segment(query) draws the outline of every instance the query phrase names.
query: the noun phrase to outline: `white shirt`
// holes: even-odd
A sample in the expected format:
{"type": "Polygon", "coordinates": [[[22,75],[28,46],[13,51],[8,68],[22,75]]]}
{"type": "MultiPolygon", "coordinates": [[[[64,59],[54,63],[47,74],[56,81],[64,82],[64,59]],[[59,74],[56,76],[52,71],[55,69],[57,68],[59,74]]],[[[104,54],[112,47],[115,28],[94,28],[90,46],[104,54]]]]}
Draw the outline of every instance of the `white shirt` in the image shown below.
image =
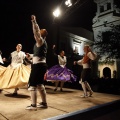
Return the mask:
{"type": "Polygon", "coordinates": [[[59,54],[58,56],[58,61],[60,66],[63,67],[65,66],[67,61],[66,56],[63,56],[63,59],[59,54]]]}
{"type": "Polygon", "coordinates": [[[22,51],[16,52],[18,51],[15,51],[11,53],[11,57],[12,57],[11,61],[11,65],[14,66],[16,66],[18,64],[24,63],[23,62],[24,57],[25,59],[26,54],[22,51]]]}
{"type": "MultiPolygon", "coordinates": [[[[83,68],[90,68],[90,64],[88,63],[84,63],[83,65],[83,59],[80,60],[76,62],[78,63],[78,64],[83,66],[83,68]]],[[[94,55],[90,52],[89,51],[87,55],[91,60],[95,60],[97,58],[97,54],[95,52],[94,55]]]]}
{"type": "Polygon", "coordinates": [[[0,54],[0,63],[4,64],[2,58],[0,54]]]}

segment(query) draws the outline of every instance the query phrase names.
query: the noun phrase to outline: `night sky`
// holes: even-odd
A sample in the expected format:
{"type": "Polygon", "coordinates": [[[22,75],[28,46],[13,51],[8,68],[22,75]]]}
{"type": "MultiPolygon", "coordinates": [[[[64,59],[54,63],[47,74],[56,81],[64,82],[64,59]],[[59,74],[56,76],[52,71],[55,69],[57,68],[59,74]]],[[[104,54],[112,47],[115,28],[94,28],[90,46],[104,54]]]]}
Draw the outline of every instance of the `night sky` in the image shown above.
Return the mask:
{"type": "MultiPolygon", "coordinates": [[[[42,28],[46,28],[48,31],[49,40],[50,38],[49,30],[50,32],[52,29],[52,25],[55,21],[53,14],[52,14],[55,9],[58,5],[61,5],[61,9],[62,7],[66,7],[61,4],[63,1],[61,0],[0,0],[0,6],[1,10],[0,17],[0,30],[1,28],[0,37],[0,48],[3,54],[1,55],[4,57],[8,57],[9,54],[16,49],[16,45],[17,43],[21,43],[23,45],[23,49],[22,50],[26,52],[32,53],[34,42],[35,44],[35,41],[33,37],[31,21],[31,14],[32,14],[36,15],[37,21],[41,29],[42,28]]],[[[62,26],[71,27],[82,27],[91,31],[92,31],[92,20],[95,15],[96,11],[96,4],[91,0],[83,0],[84,2],[78,7],[76,7],[70,10],[70,12],[65,12],[69,10],[67,9],[63,9],[63,16],[59,19],[57,23],[62,26]]]]}

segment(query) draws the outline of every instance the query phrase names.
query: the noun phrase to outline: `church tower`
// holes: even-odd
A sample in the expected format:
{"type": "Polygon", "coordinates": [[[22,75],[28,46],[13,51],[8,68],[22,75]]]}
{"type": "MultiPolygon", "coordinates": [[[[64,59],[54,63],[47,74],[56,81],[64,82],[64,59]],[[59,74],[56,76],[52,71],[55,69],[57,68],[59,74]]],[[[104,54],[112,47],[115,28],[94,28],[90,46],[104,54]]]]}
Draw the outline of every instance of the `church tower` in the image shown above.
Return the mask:
{"type": "MultiPolygon", "coordinates": [[[[94,36],[94,40],[97,40],[97,37],[100,32],[108,31],[110,30],[112,25],[120,25],[120,0],[94,0],[94,1],[97,5],[97,10],[96,15],[93,19],[93,25],[92,25],[94,36]]],[[[115,60],[115,61],[112,65],[106,64],[102,64],[102,65],[98,63],[98,71],[99,77],[104,77],[105,72],[108,76],[108,77],[113,78],[120,78],[120,74],[118,73],[120,70],[120,62],[119,60],[115,60]]]]}

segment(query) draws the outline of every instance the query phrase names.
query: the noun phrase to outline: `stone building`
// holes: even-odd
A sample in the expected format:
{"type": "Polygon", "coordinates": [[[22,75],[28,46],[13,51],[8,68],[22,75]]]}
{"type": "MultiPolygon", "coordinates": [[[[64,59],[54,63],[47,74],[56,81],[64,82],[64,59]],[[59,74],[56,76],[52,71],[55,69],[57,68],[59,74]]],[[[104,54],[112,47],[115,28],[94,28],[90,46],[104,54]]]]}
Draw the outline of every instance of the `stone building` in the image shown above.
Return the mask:
{"type": "MultiPolygon", "coordinates": [[[[112,28],[109,26],[114,25],[120,25],[120,6],[119,2],[120,2],[119,0],[94,0],[94,1],[97,5],[97,10],[96,15],[93,19],[93,25],[92,25],[94,36],[94,40],[97,40],[97,36],[99,33],[100,32],[108,31],[112,28]]],[[[105,77],[116,78],[120,78],[120,61],[118,60],[113,60],[116,61],[112,64],[99,64],[99,61],[98,64],[98,73],[99,77],[104,77],[105,74],[107,76],[105,77]]],[[[104,59],[104,58],[105,57],[101,58],[104,59]]]]}

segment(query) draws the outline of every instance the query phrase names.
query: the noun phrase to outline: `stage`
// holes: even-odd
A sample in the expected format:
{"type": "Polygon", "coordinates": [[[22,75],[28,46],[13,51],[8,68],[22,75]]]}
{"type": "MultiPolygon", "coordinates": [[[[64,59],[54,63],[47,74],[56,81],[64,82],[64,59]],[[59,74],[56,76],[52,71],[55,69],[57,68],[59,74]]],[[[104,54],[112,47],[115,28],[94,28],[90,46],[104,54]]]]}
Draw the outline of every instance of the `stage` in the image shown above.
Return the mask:
{"type": "MultiPolygon", "coordinates": [[[[37,111],[31,111],[25,110],[26,106],[30,105],[31,103],[30,97],[29,94],[30,94],[26,87],[23,87],[19,89],[18,94],[19,92],[18,96],[14,97],[12,95],[12,91],[13,93],[14,89],[4,89],[0,94],[0,120],[52,120],[63,119],[64,116],[69,115],[69,116],[76,113],[81,113],[89,110],[89,111],[99,107],[99,106],[103,106],[105,105],[109,106],[109,104],[113,103],[120,100],[120,95],[116,95],[110,94],[100,93],[94,92],[93,96],[91,97],[86,98],[82,98],[79,96],[83,94],[83,91],[81,90],[77,90],[73,89],[63,88],[64,91],[62,92],[59,91],[59,89],[55,92],[53,91],[54,87],[52,86],[46,86],[47,95],[48,107],[47,109],[37,109],[37,111]]],[[[38,103],[41,102],[41,99],[39,95],[38,96],[38,103]]],[[[120,109],[117,108],[116,112],[120,111],[120,109]]],[[[87,112],[83,115],[87,116],[87,112]]],[[[95,120],[103,120],[99,118],[95,120]]],[[[99,110],[99,112],[105,111],[101,109],[102,111],[99,110]]],[[[77,118],[73,117],[76,118],[73,120],[77,120],[77,118]]],[[[109,111],[112,113],[113,113],[113,111],[109,111]]],[[[105,112],[103,115],[105,116],[105,112]]],[[[89,118],[88,116],[88,120],[90,120],[89,118]]],[[[71,118],[67,119],[70,120],[70,119],[71,118]]]]}

